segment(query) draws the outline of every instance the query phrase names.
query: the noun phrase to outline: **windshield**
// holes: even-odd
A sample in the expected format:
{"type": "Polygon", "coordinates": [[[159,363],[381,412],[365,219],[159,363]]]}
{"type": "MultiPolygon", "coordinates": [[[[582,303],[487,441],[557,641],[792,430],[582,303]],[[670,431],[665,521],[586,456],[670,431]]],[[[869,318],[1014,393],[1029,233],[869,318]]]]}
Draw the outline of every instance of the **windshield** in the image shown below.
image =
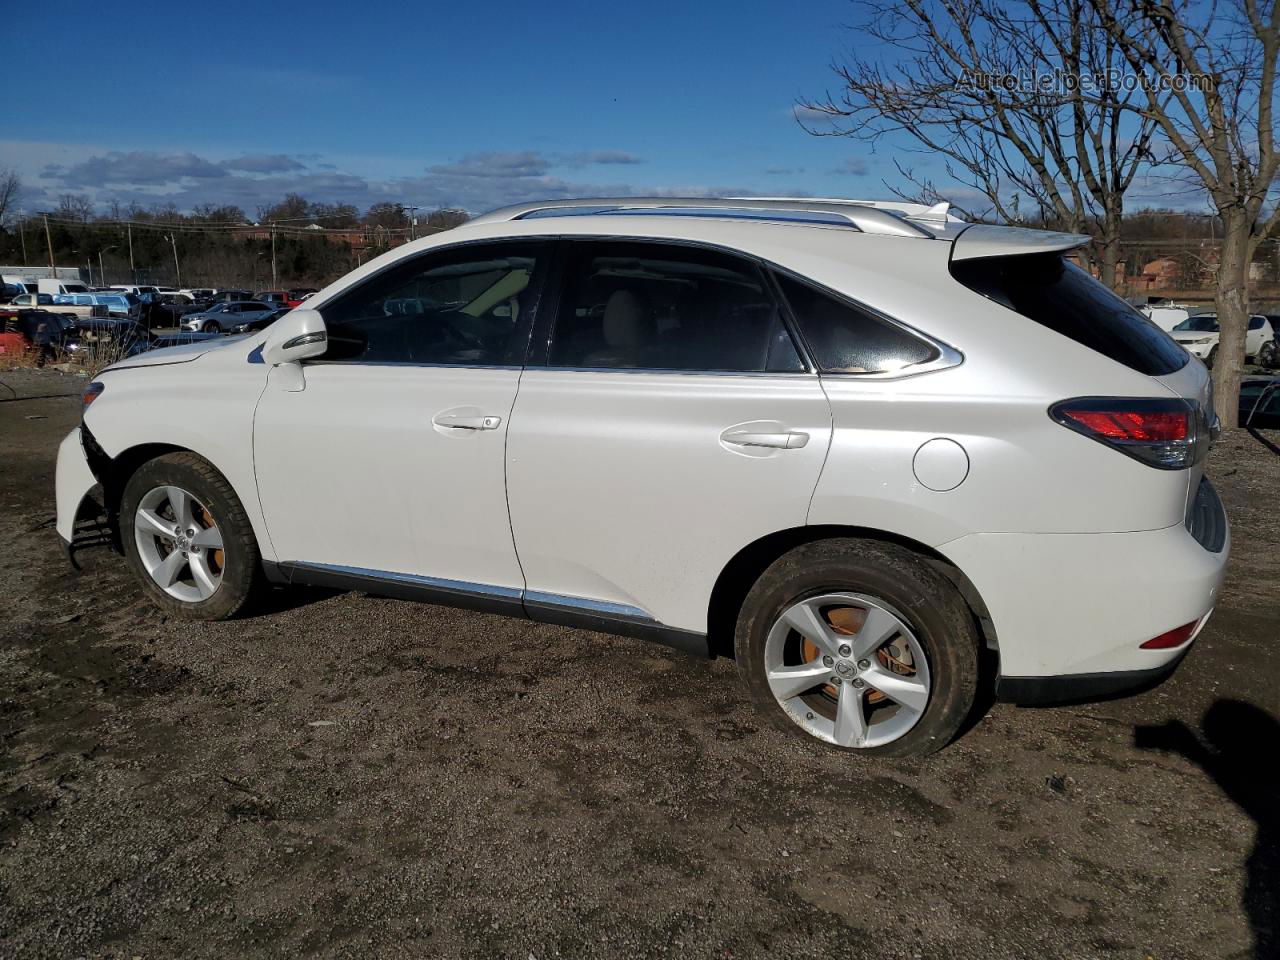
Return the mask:
{"type": "Polygon", "coordinates": [[[1219,332],[1219,326],[1216,316],[1202,315],[1188,318],[1176,325],[1173,329],[1177,331],[1210,332],[1219,332]]]}

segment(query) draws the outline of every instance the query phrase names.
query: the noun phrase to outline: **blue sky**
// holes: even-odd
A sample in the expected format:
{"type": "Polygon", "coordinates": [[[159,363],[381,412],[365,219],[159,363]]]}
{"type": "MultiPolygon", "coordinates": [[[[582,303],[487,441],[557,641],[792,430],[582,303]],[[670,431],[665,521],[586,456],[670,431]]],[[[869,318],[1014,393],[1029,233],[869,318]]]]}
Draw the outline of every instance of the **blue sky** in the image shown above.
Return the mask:
{"type": "Polygon", "coordinates": [[[24,208],[50,207],[63,192],[144,202],[235,203],[250,213],[293,189],[314,200],[463,206],[473,211],[532,197],[642,191],[793,193],[855,197],[886,195],[881,179],[894,173],[888,158],[851,139],[810,137],[791,116],[795,98],[820,94],[831,81],[830,63],[849,40],[843,28],[857,13],[847,0],[794,3],[771,2],[517,3],[245,2],[187,5],[169,2],[14,4],[7,11],[8,43],[5,76],[12,112],[0,145],[0,165],[18,168],[28,188],[24,208]]]}

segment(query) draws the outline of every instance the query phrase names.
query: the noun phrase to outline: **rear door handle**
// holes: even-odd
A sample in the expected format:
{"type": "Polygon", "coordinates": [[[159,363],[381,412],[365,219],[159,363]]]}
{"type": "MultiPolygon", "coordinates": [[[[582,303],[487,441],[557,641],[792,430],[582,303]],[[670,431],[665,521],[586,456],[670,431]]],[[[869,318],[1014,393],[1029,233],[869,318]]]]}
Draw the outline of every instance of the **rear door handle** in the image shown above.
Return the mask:
{"type": "Polygon", "coordinates": [[[435,416],[432,422],[437,426],[454,429],[469,430],[493,430],[498,428],[502,422],[502,418],[498,416],[472,416],[444,413],[435,416]]]}
{"type": "Polygon", "coordinates": [[[732,445],[748,447],[766,447],[786,449],[803,448],[809,441],[809,434],[801,431],[767,432],[737,431],[732,428],[721,434],[721,440],[732,445]]]}

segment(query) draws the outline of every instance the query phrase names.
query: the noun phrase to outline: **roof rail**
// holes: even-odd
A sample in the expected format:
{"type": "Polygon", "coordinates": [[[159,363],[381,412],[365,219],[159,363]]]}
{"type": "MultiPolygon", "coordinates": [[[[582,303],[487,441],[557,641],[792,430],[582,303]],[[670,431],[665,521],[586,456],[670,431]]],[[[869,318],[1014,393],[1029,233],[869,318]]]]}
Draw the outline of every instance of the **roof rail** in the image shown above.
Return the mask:
{"type": "Polygon", "coordinates": [[[946,221],[958,221],[923,205],[859,201],[794,198],[659,198],[627,197],[623,198],[582,198],[531,202],[509,206],[482,215],[472,220],[471,224],[519,220],[535,216],[647,213],[692,216],[751,216],[754,211],[761,219],[787,219],[783,213],[823,214],[823,222],[844,221],[860,231],[873,234],[934,239],[938,235],[913,219],[945,226],[946,221]]]}

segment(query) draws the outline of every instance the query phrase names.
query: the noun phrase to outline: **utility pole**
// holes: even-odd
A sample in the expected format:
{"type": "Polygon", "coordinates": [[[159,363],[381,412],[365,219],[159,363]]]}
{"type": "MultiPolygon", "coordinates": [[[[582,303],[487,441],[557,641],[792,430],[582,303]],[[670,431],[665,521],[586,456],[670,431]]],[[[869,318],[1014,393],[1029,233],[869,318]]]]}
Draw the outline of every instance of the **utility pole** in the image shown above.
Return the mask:
{"type": "Polygon", "coordinates": [[[175,276],[176,280],[175,287],[181,287],[181,279],[180,270],[176,240],[176,233],[171,233],[169,237],[172,244],[175,266],[175,276]]]}
{"type": "Polygon", "coordinates": [[[410,241],[416,240],[416,213],[419,207],[415,206],[408,206],[404,208],[409,212],[410,241]]]}
{"type": "Polygon", "coordinates": [[[42,214],[46,236],[49,260],[49,265],[52,272],[52,276],[56,278],[56,268],[53,251],[50,231],[48,221],[47,213],[42,214]]]}
{"type": "Polygon", "coordinates": [[[134,263],[132,241],[131,222],[127,227],[130,274],[130,284],[136,284],[136,273],[134,263]]]}
{"type": "Polygon", "coordinates": [[[274,289],[278,286],[277,273],[276,244],[276,239],[274,221],[270,225],[271,249],[272,283],[272,288],[274,289]]]}
{"type": "Polygon", "coordinates": [[[27,253],[25,245],[25,219],[19,219],[19,231],[22,253],[22,263],[23,267],[27,267],[27,253]]]}
{"type": "Polygon", "coordinates": [[[99,275],[100,285],[105,286],[105,270],[103,266],[103,260],[102,251],[100,248],[98,252],[99,266],[99,275]]]}

